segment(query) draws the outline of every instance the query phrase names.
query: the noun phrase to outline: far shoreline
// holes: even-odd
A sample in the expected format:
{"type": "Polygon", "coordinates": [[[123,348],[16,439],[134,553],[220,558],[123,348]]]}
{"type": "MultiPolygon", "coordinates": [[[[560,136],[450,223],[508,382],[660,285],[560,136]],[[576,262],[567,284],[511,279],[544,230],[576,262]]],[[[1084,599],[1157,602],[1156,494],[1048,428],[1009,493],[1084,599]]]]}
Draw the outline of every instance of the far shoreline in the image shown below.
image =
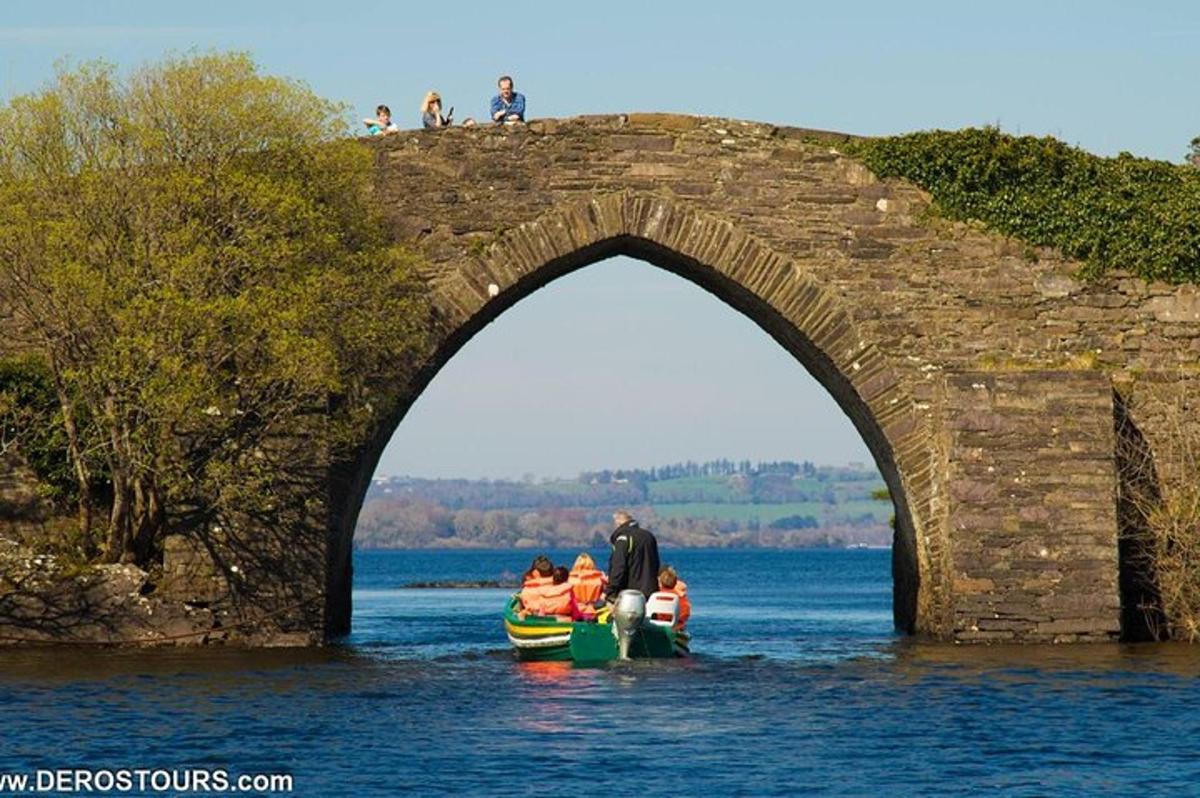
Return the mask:
{"type": "MultiPolygon", "coordinates": [[[[462,545],[427,547],[423,546],[403,547],[362,547],[355,545],[353,549],[354,553],[403,552],[502,552],[525,551],[577,551],[581,549],[607,549],[608,543],[587,545],[549,544],[543,547],[531,546],[515,546],[505,547],[462,545]]],[[[751,545],[705,546],[678,545],[667,542],[659,541],[660,549],[715,552],[720,551],[863,551],[890,551],[893,546],[872,544],[854,544],[843,546],[761,546],[751,545]]]]}

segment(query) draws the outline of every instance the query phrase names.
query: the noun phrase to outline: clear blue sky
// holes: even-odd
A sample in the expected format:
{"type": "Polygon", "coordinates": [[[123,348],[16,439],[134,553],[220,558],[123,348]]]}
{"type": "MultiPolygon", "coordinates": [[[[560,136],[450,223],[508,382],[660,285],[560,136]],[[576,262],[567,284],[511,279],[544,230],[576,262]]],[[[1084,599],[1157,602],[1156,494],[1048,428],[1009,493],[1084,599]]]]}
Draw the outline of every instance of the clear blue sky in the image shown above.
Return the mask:
{"type": "MultiPolygon", "coordinates": [[[[1101,154],[1121,151],[1178,161],[1200,128],[1196,83],[1200,70],[1200,3],[1034,2],[860,2],[852,4],[777,2],[472,3],[447,0],[429,3],[214,0],[185,5],[154,0],[3,0],[0,10],[0,96],[33,90],[51,75],[56,58],[104,58],[127,66],[187,48],[248,49],[269,71],[301,78],[326,96],[347,101],[359,117],[386,101],[403,124],[414,124],[422,93],[434,87],[463,115],[484,116],[497,74],[512,73],[534,116],[652,110],[718,115],[868,134],[996,123],[1013,132],[1051,134],[1101,154]]],[[[836,463],[868,458],[856,433],[821,388],[755,326],[690,284],[637,262],[616,259],[563,279],[521,303],[476,338],[443,370],[401,426],[379,469],[381,473],[486,476],[571,474],[581,469],[717,457],[792,458],[836,463]],[[616,369],[648,399],[641,405],[612,397],[616,369]]]]}

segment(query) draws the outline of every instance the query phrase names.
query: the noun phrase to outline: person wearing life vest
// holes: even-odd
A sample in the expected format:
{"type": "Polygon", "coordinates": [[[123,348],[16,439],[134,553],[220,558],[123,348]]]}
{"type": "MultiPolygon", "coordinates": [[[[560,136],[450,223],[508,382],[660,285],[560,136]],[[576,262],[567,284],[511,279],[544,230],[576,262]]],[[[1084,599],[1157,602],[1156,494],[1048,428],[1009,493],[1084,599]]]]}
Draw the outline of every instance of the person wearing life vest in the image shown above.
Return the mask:
{"type": "Polygon", "coordinates": [[[585,552],[578,555],[570,572],[569,580],[573,587],[575,597],[580,606],[591,605],[602,597],[608,580],[604,572],[596,568],[593,558],[585,552]]]}
{"type": "Polygon", "coordinates": [[[559,566],[553,570],[551,585],[536,588],[539,594],[539,601],[533,612],[541,616],[555,616],[562,620],[582,620],[583,616],[576,601],[573,588],[569,581],[569,573],[565,566],[559,566]]]}
{"type": "Polygon", "coordinates": [[[639,589],[648,599],[658,588],[657,576],[660,564],[656,539],[652,533],[640,527],[629,513],[623,510],[613,513],[613,521],[616,526],[609,540],[612,546],[609,567],[609,583],[605,590],[605,598],[612,603],[623,589],[639,589]]]}
{"type": "Polygon", "coordinates": [[[546,579],[548,585],[554,568],[551,560],[545,554],[539,554],[533,560],[529,569],[524,573],[523,578],[525,582],[542,578],[546,579]]]}
{"type": "Polygon", "coordinates": [[[529,611],[535,611],[540,602],[542,589],[553,584],[552,578],[554,567],[549,558],[544,555],[538,555],[533,561],[529,570],[524,574],[522,588],[519,595],[522,607],[529,611]]]}
{"type": "Polygon", "coordinates": [[[687,584],[679,578],[674,568],[670,566],[664,566],[658,574],[658,582],[660,590],[673,593],[679,597],[679,610],[673,628],[682,629],[690,616],[691,604],[687,594],[687,584]]]}

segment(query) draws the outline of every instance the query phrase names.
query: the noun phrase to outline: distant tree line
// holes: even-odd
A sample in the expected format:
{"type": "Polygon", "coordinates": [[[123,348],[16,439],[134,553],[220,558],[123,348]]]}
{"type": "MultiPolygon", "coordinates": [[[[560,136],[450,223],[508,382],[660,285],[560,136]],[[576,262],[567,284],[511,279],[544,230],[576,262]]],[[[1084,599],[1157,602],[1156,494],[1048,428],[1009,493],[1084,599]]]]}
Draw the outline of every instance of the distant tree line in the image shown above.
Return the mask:
{"type": "Polygon", "coordinates": [[[497,480],[434,479],[394,478],[386,482],[374,484],[369,490],[368,498],[388,496],[427,499],[450,510],[469,509],[491,510],[497,509],[595,507],[635,505],[643,503],[647,497],[643,485],[613,483],[585,485],[572,481],[549,483],[533,483],[497,480]]]}
{"type": "Polygon", "coordinates": [[[717,460],[706,463],[680,463],[647,470],[637,469],[586,472],[574,480],[540,481],[433,479],[398,477],[374,483],[367,498],[384,496],[422,498],[451,510],[466,509],[486,510],[536,508],[606,508],[668,503],[768,504],[796,502],[814,502],[830,505],[852,500],[870,500],[880,478],[876,469],[864,467],[834,467],[784,461],[752,464],[748,461],[717,460]]]}
{"type": "MultiPolygon", "coordinates": [[[[582,509],[501,510],[451,509],[426,500],[409,498],[389,499],[376,498],[363,505],[355,535],[355,545],[361,548],[425,548],[430,547],[503,548],[596,547],[606,545],[612,528],[608,510],[582,509]]],[[[890,544],[890,529],[869,514],[824,526],[813,516],[790,516],[765,525],[753,518],[746,521],[659,517],[651,507],[634,507],[633,512],[640,522],[653,530],[662,545],[680,547],[770,546],[774,547],[841,546],[857,543],[890,544]]]]}
{"type": "Polygon", "coordinates": [[[755,463],[747,459],[736,461],[724,458],[703,462],[688,461],[644,469],[629,469],[605,470],[581,473],[578,478],[579,482],[605,484],[617,481],[624,481],[644,483],[685,478],[728,476],[738,475],[747,477],[771,474],[775,475],[800,476],[811,479],[833,478],[845,479],[860,475],[866,479],[876,478],[874,470],[849,466],[845,467],[817,466],[810,461],[759,461],[755,463]]]}
{"type": "Polygon", "coordinates": [[[593,546],[605,544],[611,529],[611,512],[618,507],[628,507],[669,546],[795,546],[890,543],[890,529],[873,503],[888,500],[875,470],[864,467],[817,467],[809,463],[778,462],[753,464],[720,459],[706,463],[682,463],[655,469],[591,472],[576,479],[540,482],[531,481],[393,478],[376,482],[368,493],[356,530],[356,544],[362,547],[497,547],[593,546]],[[781,504],[801,504],[814,508],[774,518],[781,504]]]}

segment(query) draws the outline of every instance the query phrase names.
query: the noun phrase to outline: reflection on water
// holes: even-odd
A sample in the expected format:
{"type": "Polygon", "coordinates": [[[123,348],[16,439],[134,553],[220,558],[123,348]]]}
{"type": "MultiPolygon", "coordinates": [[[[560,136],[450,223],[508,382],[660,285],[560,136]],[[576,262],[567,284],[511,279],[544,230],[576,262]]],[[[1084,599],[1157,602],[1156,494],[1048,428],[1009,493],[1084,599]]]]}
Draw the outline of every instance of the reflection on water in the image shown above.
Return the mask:
{"type": "Polygon", "coordinates": [[[697,656],[689,660],[617,663],[598,669],[511,661],[498,620],[504,590],[402,590],[405,582],[436,578],[483,579],[512,568],[511,555],[484,552],[359,554],[354,633],[341,645],[317,651],[196,651],[22,650],[0,654],[0,772],[75,765],[141,767],[227,766],[241,772],[289,772],[296,776],[296,794],[321,796],[418,794],[535,795],[605,791],[682,795],[968,795],[1196,794],[1200,657],[1192,647],[1158,645],[997,647],[939,645],[897,638],[891,631],[888,552],[681,552],[672,557],[689,581],[697,610],[692,625],[697,656]]]}

